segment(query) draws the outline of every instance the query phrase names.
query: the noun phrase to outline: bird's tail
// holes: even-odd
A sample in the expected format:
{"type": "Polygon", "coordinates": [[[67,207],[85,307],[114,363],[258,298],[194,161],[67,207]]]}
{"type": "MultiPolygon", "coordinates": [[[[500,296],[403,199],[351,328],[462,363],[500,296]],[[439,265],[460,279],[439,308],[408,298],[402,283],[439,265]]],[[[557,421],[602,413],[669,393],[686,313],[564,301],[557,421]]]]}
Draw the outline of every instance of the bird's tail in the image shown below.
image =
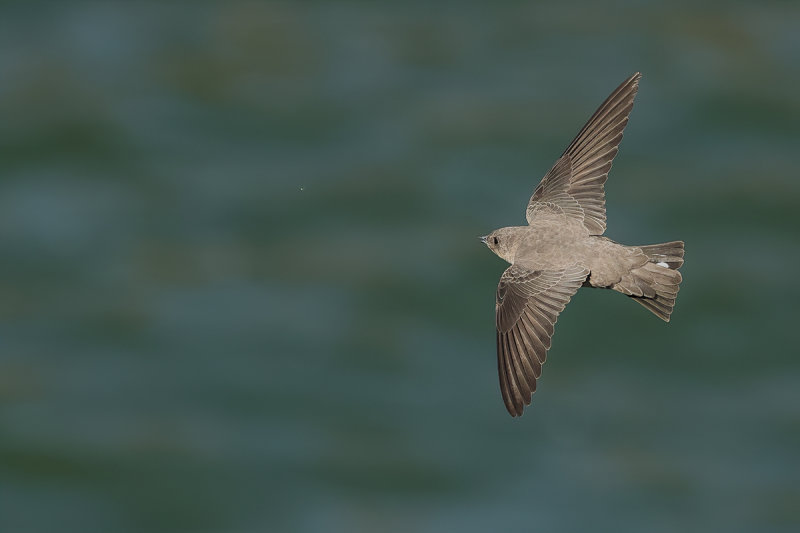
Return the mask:
{"type": "Polygon", "coordinates": [[[637,247],[642,250],[649,260],[643,265],[634,269],[612,288],[629,296],[663,320],[669,322],[682,279],[679,269],[684,261],[684,244],[681,240],[666,243],[637,247]]]}

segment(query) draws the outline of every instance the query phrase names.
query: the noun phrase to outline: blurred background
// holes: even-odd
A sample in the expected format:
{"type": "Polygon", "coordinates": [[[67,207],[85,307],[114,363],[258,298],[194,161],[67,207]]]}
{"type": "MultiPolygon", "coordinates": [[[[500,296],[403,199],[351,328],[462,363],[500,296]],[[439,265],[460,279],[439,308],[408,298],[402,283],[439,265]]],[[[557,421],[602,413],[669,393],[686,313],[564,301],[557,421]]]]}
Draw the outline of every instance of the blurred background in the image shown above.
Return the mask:
{"type": "Polygon", "coordinates": [[[800,4],[789,2],[625,2],[600,8],[595,2],[422,3],[366,2],[87,3],[3,4],[0,20],[0,530],[11,532],[218,532],[797,531],[800,526],[800,368],[797,350],[800,179],[796,173],[800,125],[800,4]],[[669,326],[618,293],[582,290],[562,314],[535,401],[521,419],[510,419],[500,399],[495,362],[494,293],[505,264],[475,239],[497,227],[523,223],[525,205],[536,184],[607,94],[637,69],[645,74],[625,138],[607,185],[608,236],[629,245],[686,240],[685,281],[669,326]]]}

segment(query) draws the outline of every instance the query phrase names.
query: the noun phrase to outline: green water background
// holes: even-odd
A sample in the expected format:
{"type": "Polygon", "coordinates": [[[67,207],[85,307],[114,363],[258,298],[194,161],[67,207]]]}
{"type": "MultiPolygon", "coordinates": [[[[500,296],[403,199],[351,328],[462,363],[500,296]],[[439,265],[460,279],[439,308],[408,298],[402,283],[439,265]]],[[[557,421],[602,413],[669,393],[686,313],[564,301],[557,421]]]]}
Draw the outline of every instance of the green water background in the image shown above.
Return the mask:
{"type": "Polygon", "coordinates": [[[6,532],[353,532],[626,531],[677,532],[797,531],[800,525],[800,365],[797,352],[800,179],[800,5],[796,2],[597,2],[413,3],[370,2],[176,3],[11,3],[0,6],[0,530],[6,532]],[[669,326],[617,293],[582,290],[563,313],[534,403],[518,421],[507,416],[499,396],[494,349],[494,290],[504,264],[475,240],[495,227],[519,224],[530,192],[593,110],[618,83],[639,69],[645,77],[606,190],[610,238],[632,245],[685,239],[684,283],[669,326]]]}

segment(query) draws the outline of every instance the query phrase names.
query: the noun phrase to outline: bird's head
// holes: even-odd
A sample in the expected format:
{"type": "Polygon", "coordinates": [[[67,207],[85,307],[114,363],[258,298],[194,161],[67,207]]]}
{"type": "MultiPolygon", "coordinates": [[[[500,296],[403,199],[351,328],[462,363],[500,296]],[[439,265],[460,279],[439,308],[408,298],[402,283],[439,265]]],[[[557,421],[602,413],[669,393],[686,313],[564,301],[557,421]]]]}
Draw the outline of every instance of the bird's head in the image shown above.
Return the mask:
{"type": "Polygon", "coordinates": [[[512,263],[521,239],[520,228],[512,227],[508,227],[498,229],[485,236],[479,237],[482,242],[499,257],[510,263],[512,263]]]}

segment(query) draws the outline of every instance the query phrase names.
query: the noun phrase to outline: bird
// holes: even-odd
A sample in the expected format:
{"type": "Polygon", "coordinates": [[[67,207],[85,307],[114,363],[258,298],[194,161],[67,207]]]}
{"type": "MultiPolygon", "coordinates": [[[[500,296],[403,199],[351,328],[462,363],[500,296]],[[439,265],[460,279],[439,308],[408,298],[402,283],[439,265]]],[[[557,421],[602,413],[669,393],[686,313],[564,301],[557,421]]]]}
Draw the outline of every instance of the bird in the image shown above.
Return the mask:
{"type": "Polygon", "coordinates": [[[527,225],[501,228],[479,238],[491,251],[511,265],[501,275],[496,292],[495,317],[499,382],[504,405],[512,417],[521,416],[525,407],[530,403],[547,356],[557,318],[580,287],[609,289],[624,294],[643,306],[665,322],[669,322],[682,279],[679,269],[684,263],[684,241],[676,241],[640,246],[625,246],[602,235],[606,229],[606,218],[604,186],[616,155],[637,93],[641,75],[638,71],[616,88],[593,114],[534,190],[526,209],[527,225]]]}

